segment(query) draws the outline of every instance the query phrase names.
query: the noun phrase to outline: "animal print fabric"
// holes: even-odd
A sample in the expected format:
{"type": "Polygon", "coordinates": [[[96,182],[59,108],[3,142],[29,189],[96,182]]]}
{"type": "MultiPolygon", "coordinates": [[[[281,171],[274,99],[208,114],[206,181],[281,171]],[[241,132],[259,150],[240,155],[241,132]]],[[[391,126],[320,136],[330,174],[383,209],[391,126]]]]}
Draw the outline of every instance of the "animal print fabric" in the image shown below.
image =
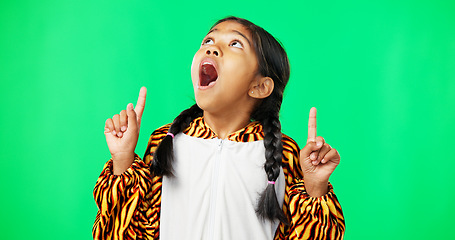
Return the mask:
{"type": "MultiPolygon", "coordinates": [[[[149,168],[155,150],[168,131],[170,123],[156,130],[151,134],[145,155],[143,159],[136,155],[133,164],[122,175],[112,175],[112,159],[106,163],[96,183],[94,190],[94,198],[99,209],[96,216],[92,232],[94,239],[113,239],[117,240],[142,239],[159,239],[160,210],[161,200],[162,176],[152,176],[149,168]]],[[[305,189],[302,172],[299,162],[299,147],[291,138],[283,134],[283,157],[282,166],[286,181],[285,199],[282,208],[288,218],[290,224],[286,225],[282,223],[278,226],[274,239],[292,240],[303,239],[342,239],[345,231],[345,223],[341,207],[330,183],[329,184],[329,192],[325,195],[317,198],[309,196],[305,189]]],[[[229,135],[227,139],[231,141],[244,142],[263,140],[264,134],[260,122],[251,122],[248,126],[229,135]]],[[[194,120],[183,133],[197,138],[209,139],[217,137],[201,117],[194,120]]]]}

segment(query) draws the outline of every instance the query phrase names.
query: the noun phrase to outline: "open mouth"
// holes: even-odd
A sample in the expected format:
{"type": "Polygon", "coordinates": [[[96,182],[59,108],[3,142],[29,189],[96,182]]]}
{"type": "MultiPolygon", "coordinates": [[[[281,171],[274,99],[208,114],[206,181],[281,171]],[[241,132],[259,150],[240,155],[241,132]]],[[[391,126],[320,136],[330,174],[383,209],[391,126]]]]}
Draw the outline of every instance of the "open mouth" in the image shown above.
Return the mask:
{"type": "Polygon", "coordinates": [[[218,74],[216,69],[214,65],[211,63],[207,61],[203,61],[201,67],[200,65],[199,77],[200,81],[200,85],[201,87],[205,87],[214,85],[218,77],[218,74]]]}

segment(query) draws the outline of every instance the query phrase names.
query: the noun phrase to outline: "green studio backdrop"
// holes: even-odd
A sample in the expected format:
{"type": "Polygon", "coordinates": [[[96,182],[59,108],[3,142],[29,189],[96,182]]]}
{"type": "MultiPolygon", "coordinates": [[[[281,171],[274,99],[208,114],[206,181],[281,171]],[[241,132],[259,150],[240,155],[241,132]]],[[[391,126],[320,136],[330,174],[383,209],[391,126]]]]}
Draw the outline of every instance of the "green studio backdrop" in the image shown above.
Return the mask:
{"type": "Polygon", "coordinates": [[[339,151],[343,160],[330,179],[344,210],[347,228],[345,239],[455,239],[453,228],[455,209],[453,136],[455,129],[455,2],[430,0],[386,1],[255,1],[219,2],[134,0],[130,1],[76,1],[60,0],[22,1],[2,0],[0,4],[0,60],[1,138],[0,153],[2,170],[0,176],[1,210],[0,239],[90,239],[97,208],[93,199],[92,190],[104,164],[110,156],[103,134],[105,119],[124,109],[129,102],[135,103],[140,87],[146,86],[149,92],[137,152],[143,156],[149,134],[159,126],[169,123],[182,110],[194,103],[190,72],[192,58],[209,28],[217,19],[230,15],[244,17],[267,29],[283,43],[288,53],[292,69],[290,82],[286,90],[281,113],[283,132],[294,138],[302,147],[305,143],[309,108],[318,107],[318,134],[339,151]]]}

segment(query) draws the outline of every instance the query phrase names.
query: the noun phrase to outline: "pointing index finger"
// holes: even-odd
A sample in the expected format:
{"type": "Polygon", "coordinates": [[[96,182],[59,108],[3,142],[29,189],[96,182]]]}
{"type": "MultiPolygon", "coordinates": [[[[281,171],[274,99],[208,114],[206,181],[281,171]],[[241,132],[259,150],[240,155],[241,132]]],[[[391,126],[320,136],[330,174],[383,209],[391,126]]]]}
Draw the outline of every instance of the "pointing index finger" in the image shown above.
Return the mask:
{"type": "Polygon", "coordinates": [[[317,133],[317,121],[316,119],[317,111],[315,107],[312,107],[310,110],[308,124],[308,138],[307,142],[313,141],[312,142],[316,141],[317,133]]]}
{"type": "Polygon", "coordinates": [[[145,107],[146,97],[147,90],[146,87],[142,87],[140,90],[139,96],[137,102],[135,109],[135,111],[137,115],[138,124],[140,127],[140,124],[143,112],[145,107]]]}

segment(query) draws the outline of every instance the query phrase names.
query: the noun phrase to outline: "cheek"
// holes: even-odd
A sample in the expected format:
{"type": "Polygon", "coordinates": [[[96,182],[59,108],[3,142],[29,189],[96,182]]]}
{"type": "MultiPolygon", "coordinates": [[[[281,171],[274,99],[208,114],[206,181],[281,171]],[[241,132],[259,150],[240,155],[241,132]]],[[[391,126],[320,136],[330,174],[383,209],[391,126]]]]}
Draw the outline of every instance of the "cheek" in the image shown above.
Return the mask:
{"type": "Polygon", "coordinates": [[[229,77],[234,81],[241,85],[245,85],[249,86],[250,83],[255,75],[255,67],[252,63],[251,65],[251,59],[249,62],[247,59],[239,58],[238,60],[230,62],[230,64],[225,66],[229,71],[229,77]]]}
{"type": "Polygon", "coordinates": [[[191,76],[193,84],[194,87],[199,78],[199,71],[198,67],[199,63],[197,55],[198,55],[197,52],[193,58],[193,60],[191,66],[191,76]]]}

